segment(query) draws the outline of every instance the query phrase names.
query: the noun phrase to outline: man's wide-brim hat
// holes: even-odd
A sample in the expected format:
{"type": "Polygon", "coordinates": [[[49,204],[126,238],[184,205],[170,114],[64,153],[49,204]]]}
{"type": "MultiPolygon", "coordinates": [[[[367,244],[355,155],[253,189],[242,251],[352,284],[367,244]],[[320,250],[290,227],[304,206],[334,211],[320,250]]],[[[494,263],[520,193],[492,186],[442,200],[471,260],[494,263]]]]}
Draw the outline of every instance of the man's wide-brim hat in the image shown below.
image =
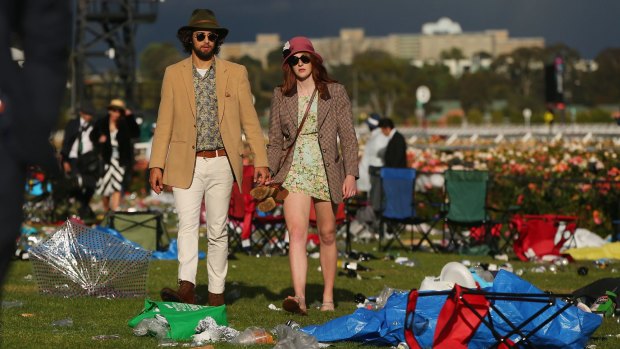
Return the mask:
{"type": "Polygon", "coordinates": [[[220,40],[224,39],[228,33],[228,29],[220,26],[216,19],[215,15],[213,11],[208,9],[195,9],[192,13],[188,25],[182,27],[177,31],[180,32],[186,30],[196,31],[197,30],[206,30],[214,32],[218,35],[220,40]]]}

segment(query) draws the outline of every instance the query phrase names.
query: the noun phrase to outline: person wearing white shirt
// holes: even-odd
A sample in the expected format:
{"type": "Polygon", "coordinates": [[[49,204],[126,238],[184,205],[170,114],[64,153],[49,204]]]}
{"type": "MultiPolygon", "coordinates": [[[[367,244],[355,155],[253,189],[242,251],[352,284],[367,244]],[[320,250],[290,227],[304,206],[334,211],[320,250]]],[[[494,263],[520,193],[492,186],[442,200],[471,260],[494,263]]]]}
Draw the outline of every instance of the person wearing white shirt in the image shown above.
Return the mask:
{"type": "Polygon", "coordinates": [[[79,189],[75,196],[80,205],[78,214],[84,219],[95,217],[90,206],[90,201],[94,193],[95,185],[98,175],[97,164],[98,158],[97,153],[93,151],[94,146],[90,138],[90,134],[93,129],[93,119],[94,111],[89,108],[81,108],[79,112],[79,117],[69,121],[65,127],[63,145],[61,151],[62,163],[63,169],[66,175],[77,179],[79,185],[79,189]]]}
{"type": "Polygon", "coordinates": [[[366,121],[367,124],[371,132],[365,144],[363,154],[359,164],[359,178],[357,181],[358,190],[362,192],[370,192],[372,186],[369,173],[369,167],[383,167],[383,159],[379,152],[386,147],[389,141],[389,137],[385,136],[378,127],[380,116],[376,114],[371,114],[366,121]]]}

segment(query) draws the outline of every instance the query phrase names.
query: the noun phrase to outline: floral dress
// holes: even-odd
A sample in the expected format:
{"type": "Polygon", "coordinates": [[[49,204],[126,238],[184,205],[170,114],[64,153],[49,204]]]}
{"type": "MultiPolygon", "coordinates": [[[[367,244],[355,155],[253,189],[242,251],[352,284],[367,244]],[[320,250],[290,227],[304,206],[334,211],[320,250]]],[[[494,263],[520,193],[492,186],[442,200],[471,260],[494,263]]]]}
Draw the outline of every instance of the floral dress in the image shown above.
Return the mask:
{"type": "MultiPolygon", "coordinates": [[[[317,123],[318,107],[317,99],[314,99],[303,127],[295,144],[295,148],[293,152],[293,161],[290,169],[284,181],[283,186],[291,192],[303,193],[318,199],[329,201],[330,197],[328,183],[318,139],[317,123]]],[[[306,109],[307,104],[310,100],[310,96],[300,96],[298,99],[298,124],[301,123],[306,109]]]]}

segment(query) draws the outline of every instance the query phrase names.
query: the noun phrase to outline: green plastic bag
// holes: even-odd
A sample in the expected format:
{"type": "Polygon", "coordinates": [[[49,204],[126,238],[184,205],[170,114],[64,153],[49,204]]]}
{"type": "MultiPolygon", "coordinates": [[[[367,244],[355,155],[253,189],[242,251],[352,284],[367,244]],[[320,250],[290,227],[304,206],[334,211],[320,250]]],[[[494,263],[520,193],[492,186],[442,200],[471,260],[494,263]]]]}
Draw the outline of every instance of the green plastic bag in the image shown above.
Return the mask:
{"type": "Polygon", "coordinates": [[[195,329],[199,321],[208,316],[214,319],[217,324],[221,326],[228,326],[225,304],[217,307],[195,305],[172,302],[159,302],[146,299],[143,311],[135,317],[128,321],[128,325],[133,328],[142,320],[148,318],[154,318],[157,313],[166,318],[170,326],[170,330],[166,337],[177,340],[184,340],[191,339],[191,336],[195,334],[195,329]]]}

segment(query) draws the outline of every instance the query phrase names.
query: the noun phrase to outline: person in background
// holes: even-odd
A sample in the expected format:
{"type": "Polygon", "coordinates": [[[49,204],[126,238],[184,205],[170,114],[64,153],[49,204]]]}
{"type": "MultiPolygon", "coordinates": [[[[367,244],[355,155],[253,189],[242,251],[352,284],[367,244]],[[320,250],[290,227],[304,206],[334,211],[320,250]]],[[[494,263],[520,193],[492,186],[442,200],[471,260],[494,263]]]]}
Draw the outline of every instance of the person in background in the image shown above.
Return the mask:
{"type": "Polygon", "coordinates": [[[384,135],[390,138],[383,153],[384,167],[399,168],[404,168],[408,167],[406,154],[407,146],[404,136],[396,130],[392,120],[388,118],[384,118],[379,121],[379,127],[384,135]]]}
{"type": "Polygon", "coordinates": [[[68,176],[79,177],[79,187],[76,195],[76,199],[80,205],[79,212],[79,216],[83,219],[90,219],[94,218],[94,214],[90,206],[90,201],[95,191],[96,183],[99,177],[99,156],[94,148],[93,143],[90,138],[90,134],[93,129],[93,118],[95,113],[93,109],[89,107],[82,107],[79,111],[79,117],[70,120],[65,127],[64,132],[64,136],[61,151],[61,159],[64,173],[68,176]]]}
{"type": "Polygon", "coordinates": [[[305,37],[294,37],[284,44],[282,68],[285,82],[274,90],[271,106],[268,153],[270,169],[273,174],[273,182],[282,184],[290,192],[284,201],[284,215],[290,239],[289,258],[294,294],[284,300],[283,307],[286,311],[303,315],[307,314],[306,296],[305,291],[308,265],[306,253],[306,245],[309,225],[310,205],[314,205],[320,239],[320,261],[324,284],[321,311],[334,311],[334,286],[337,267],[336,227],[335,216],[338,205],[356,194],[356,179],[358,175],[358,145],[352,120],[351,104],[344,86],[330,78],[323,64],[322,58],[315,50],[309,39],[305,37]],[[298,134],[303,119],[303,124],[298,134]]]}
{"type": "Polygon", "coordinates": [[[379,114],[373,113],[367,118],[366,123],[370,130],[370,134],[365,144],[362,157],[359,166],[359,178],[357,181],[357,189],[362,192],[370,192],[372,186],[372,182],[369,173],[371,167],[379,168],[383,166],[383,159],[379,154],[380,151],[388,145],[389,138],[382,133],[380,128],[378,127],[380,118],[379,114]]]}
{"type": "Polygon", "coordinates": [[[212,10],[197,9],[192,12],[188,25],[180,28],[176,34],[190,57],[166,68],[163,80],[160,106],[153,140],[149,166],[151,187],[158,194],[162,192],[164,185],[171,186],[179,219],[178,238],[178,290],[163,288],[160,293],[162,300],[196,304],[195,286],[197,273],[200,212],[202,201],[206,207],[207,233],[208,305],[219,306],[225,303],[224,291],[228,265],[228,239],[226,223],[233,182],[235,177],[240,190],[242,186],[243,172],[242,156],[243,152],[242,130],[255,156],[254,182],[262,184],[270,178],[269,173],[264,138],[254,106],[246,67],[216,57],[229,30],[220,26],[212,10]]]}
{"type": "Polygon", "coordinates": [[[96,194],[102,196],[102,200],[105,212],[110,210],[115,211],[119,209],[121,203],[122,195],[126,188],[124,186],[124,176],[127,169],[133,162],[133,148],[131,140],[138,135],[139,129],[135,121],[132,116],[126,116],[126,107],[124,102],[120,99],[113,99],[107,108],[108,114],[96,122],[91,135],[91,139],[96,145],[102,158],[104,165],[103,175],[97,183],[96,194]]]}
{"type": "Polygon", "coordinates": [[[14,255],[16,239],[19,235],[23,217],[22,209],[27,170],[28,166],[39,166],[49,175],[58,175],[60,171],[53,147],[49,141],[51,131],[57,123],[61,103],[66,90],[72,18],[71,8],[72,2],[65,0],[40,0],[34,1],[12,0],[2,0],[0,4],[0,161],[2,167],[0,177],[0,286],[3,281],[11,259],[14,255]],[[23,45],[25,60],[22,68],[11,58],[10,49],[17,41],[23,45]]]}
{"type": "MultiPolygon", "coordinates": [[[[141,117],[128,107],[125,107],[125,120],[131,131],[131,137],[130,141],[131,147],[131,152],[130,163],[126,167],[124,176],[123,181],[123,187],[125,191],[131,190],[131,186],[133,181],[134,175],[134,166],[136,165],[135,156],[135,150],[134,152],[135,143],[139,142],[141,130],[140,125],[143,121],[141,117]]],[[[122,195],[126,193],[123,191],[122,195]]]]}

